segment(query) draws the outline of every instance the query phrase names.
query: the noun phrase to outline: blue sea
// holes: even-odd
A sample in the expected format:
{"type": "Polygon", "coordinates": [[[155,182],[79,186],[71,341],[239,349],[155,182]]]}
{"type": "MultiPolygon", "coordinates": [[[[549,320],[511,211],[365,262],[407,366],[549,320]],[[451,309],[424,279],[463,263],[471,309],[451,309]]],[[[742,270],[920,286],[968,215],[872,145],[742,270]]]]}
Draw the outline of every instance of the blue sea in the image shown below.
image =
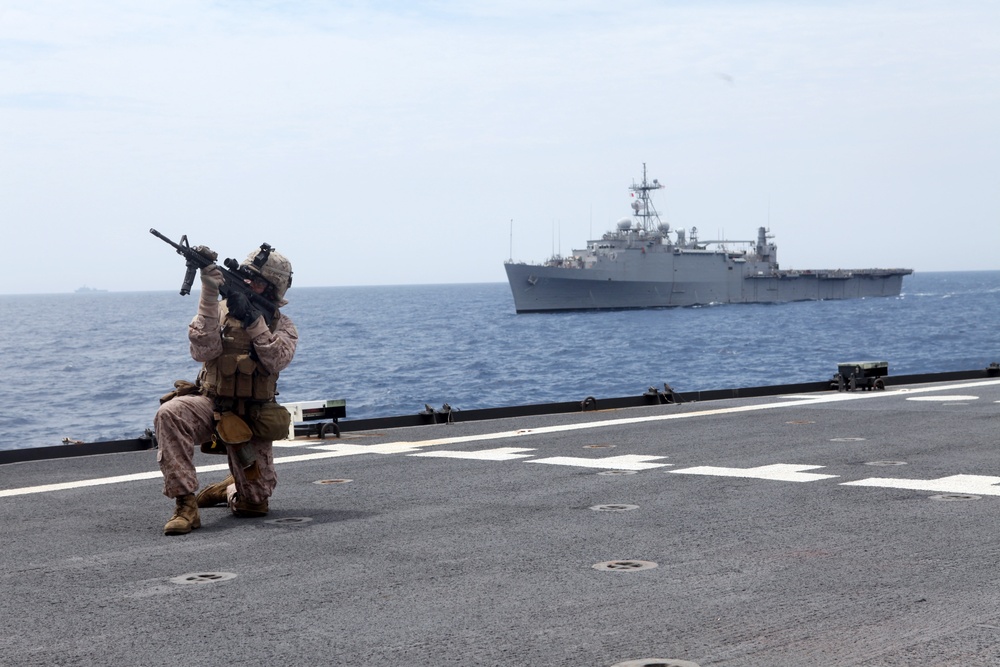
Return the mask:
{"type": "MultiPolygon", "coordinates": [[[[978,369],[1000,360],[1000,271],[918,274],[905,278],[901,297],[766,305],[726,305],[670,309],[516,315],[507,284],[293,288],[285,311],[301,332],[298,353],[279,383],[281,402],[345,398],[348,419],[410,414],[446,403],[458,410],[637,395],[666,383],[679,392],[825,380],[834,374],[838,362],[865,359],[888,360],[890,375],[978,369]]],[[[159,396],[171,389],[174,379],[194,379],[200,366],[189,358],[186,331],[197,306],[197,296],[182,297],[175,292],[0,296],[2,382],[0,392],[0,449],[58,445],[65,438],[87,442],[135,438],[151,427],[159,396]]]]}

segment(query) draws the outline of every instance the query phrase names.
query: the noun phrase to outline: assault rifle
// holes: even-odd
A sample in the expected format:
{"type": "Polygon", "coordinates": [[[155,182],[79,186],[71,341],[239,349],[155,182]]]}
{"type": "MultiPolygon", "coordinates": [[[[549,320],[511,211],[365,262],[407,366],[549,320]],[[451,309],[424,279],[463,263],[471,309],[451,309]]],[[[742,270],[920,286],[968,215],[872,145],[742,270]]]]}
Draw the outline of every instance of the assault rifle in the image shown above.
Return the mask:
{"type": "MultiPolygon", "coordinates": [[[[222,297],[226,298],[235,293],[241,293],[260,311],[269,326],[278,306],[265,297],[253,291],[245,281],[258,276],[241,265],[236,259],[227,258],[219,268],[224,280],[219,290],[222,297]]],[[[177,253],[185,258],[187,269],[180,291],[181,295],[189,295],[197,271],[216,262],[218,254],[205,246],[190,247],[186,235],[181,236],[180,243],[176,243],[151,227],[150,233],[175,248],[177,253]]],[[[263,266],[272,250],[269,244],[265,243],[260,246],[260,251],[253,260],[254,265],[263,266]]]]}

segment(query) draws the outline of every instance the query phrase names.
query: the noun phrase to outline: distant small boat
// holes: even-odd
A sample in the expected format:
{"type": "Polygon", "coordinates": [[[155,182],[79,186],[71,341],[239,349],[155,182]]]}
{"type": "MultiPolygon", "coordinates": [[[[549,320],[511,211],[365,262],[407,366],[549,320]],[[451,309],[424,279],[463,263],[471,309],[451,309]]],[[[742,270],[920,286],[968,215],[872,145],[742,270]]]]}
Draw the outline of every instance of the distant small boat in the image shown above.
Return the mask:
{"type": "Polygon", "coordinates": [[[75,293],[79,294],[84,293],[104,293],[109,290],[104,289],[92,288],[85,285],[76,289],[75,293]]]}
{"type": "Polygon", "coordinates": [[[779,270],[777,250],[767,229],[760,227],[755,241],[699,240],[696,228],[674,230],[660,220],[649,194],[663,187],[656,179],[648,183],[644,163],[642,183],[632,185],[634,220],[626,217],[600,239],[588,241],[586,249],[573,250],[569,257],[555,256],[541,265],[507,260],[505,267],[517,313],[574,310],[625,309],[736,303],[777,303],[806,300],[843,299],[900,295],[903,277],[914,272],[905,268],[840,270],[779,270]]]}

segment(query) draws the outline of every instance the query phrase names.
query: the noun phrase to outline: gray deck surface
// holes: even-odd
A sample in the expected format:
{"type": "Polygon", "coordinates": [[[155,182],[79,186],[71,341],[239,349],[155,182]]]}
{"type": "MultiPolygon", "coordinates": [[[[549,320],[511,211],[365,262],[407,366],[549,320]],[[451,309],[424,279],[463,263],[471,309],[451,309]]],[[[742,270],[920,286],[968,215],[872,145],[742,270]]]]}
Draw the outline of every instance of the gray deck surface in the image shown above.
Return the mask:
{"type": "MultiPolygon", "coordinates": [[[[1000,432],[1000,380],[910,386],[879,392],[827,393],[699,403],[347,434],[342,440],[307,440],[277,449],[279,481],[267,519],[235,519],[223,508],[202,509],[203,527],[186,536],[162,536],[173,502],[163,497],[153,451],[0,465],[2,617],[0,665],[90,665],[609,666],[642,659],[681,660],[706,666],[983,666],[1000,664],[1000,432]],[[595,570],[594,564],[614,561],[626,569],[595,570]],[[201,575],[205,583],[175,583],[186,575],[201,575]],[[657,564],[647,569],[628,568],[639,560],[657,564]],[[636,506],[598,512],[598,505],[636,506]]],[[[223,478],[218,458],[198,454],[206,484],[223,478]]]]}

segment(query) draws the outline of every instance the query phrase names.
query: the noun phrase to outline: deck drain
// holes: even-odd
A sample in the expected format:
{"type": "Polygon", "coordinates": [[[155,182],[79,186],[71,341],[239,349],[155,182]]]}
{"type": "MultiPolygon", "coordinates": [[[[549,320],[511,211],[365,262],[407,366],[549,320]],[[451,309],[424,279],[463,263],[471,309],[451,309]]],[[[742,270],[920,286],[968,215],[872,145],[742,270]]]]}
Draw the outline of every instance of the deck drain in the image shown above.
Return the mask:
{"type": "Polygon", "coordinates": [[[980,496],[968,494],[941,494],[928,497],[932,500],[949,502],[950,501],[960,501],[979,500],[980,496]]]}
{"type": "Polygon", "coordinates": [[[839,438],[833,438],[829,441],[836,442],[858,442],[866,440],[866,438],[860,437],[843,437],[839,438]]]}
{"type": "Polygon", "coordinates": [[[608,561],[595,564],[592,567],[599,570],[627,571],[632,571],[656,568],[657,564],[655,562],[636,560],[619,560],[617,561],[608,561]]]}
{"type": "Polygon", "coordinates": [[[591,506],[589,509],[596,511],[615,512],[623,512],[638,509],[640,506],[625,504],[601,504],[599,505],[591,506]]]}
{"type": "Polygon", "coordinates": [[[350,483],[348,482],[354,481],[350,479],[325,479],[312,482],[315,484],[322,485],[350,483]]]}
{"type": "Polygon", "coordinates": [[[595,449],[606,448],[612,448],[616,446],[612,444],[592,444],[590,445],[585,445],[584,448],[591,448],[595,449]]]}
{"type": "Polygon", "coordinates": [[[234,573],[224,572],[199,572],[180,575],[169,580],[173,583],[182,584],[202,584],[213,583],[232,579],[238,576],[234,573]]]}
{"type": "Polygon", "coordinates": [[[312,521],[312,517],[282,517],[284,518],[273,519],[265,521],[265,523],[279,525],[301,525],[312,521]]]}
{"type": "Polygon", "coordinates": [[[879,461],[873,461],[864,463],[864,465],[875,466],[896,466],[907,465],[907,462],[903,461],[881,460],[879,461]]]}
{"type": "Polygon", "coordinates": [[[684,660],[649,658],[646,659],[630,660],[612,665],[612,667],[700,667],[697,663],[684,660]]]}
{"type": "Polygon", "coordinates": [[[597,473],[599,475],[628,475],[637,474],[638,471],[630,470],[608,470],[597,473]]]}
{"type": "Polygon", "coordinates": [[[810,420],[793,420],[791,421],[787,421],[784,423],[793,425],[804,424],[813,424],[817,422],[810,420]]]}

